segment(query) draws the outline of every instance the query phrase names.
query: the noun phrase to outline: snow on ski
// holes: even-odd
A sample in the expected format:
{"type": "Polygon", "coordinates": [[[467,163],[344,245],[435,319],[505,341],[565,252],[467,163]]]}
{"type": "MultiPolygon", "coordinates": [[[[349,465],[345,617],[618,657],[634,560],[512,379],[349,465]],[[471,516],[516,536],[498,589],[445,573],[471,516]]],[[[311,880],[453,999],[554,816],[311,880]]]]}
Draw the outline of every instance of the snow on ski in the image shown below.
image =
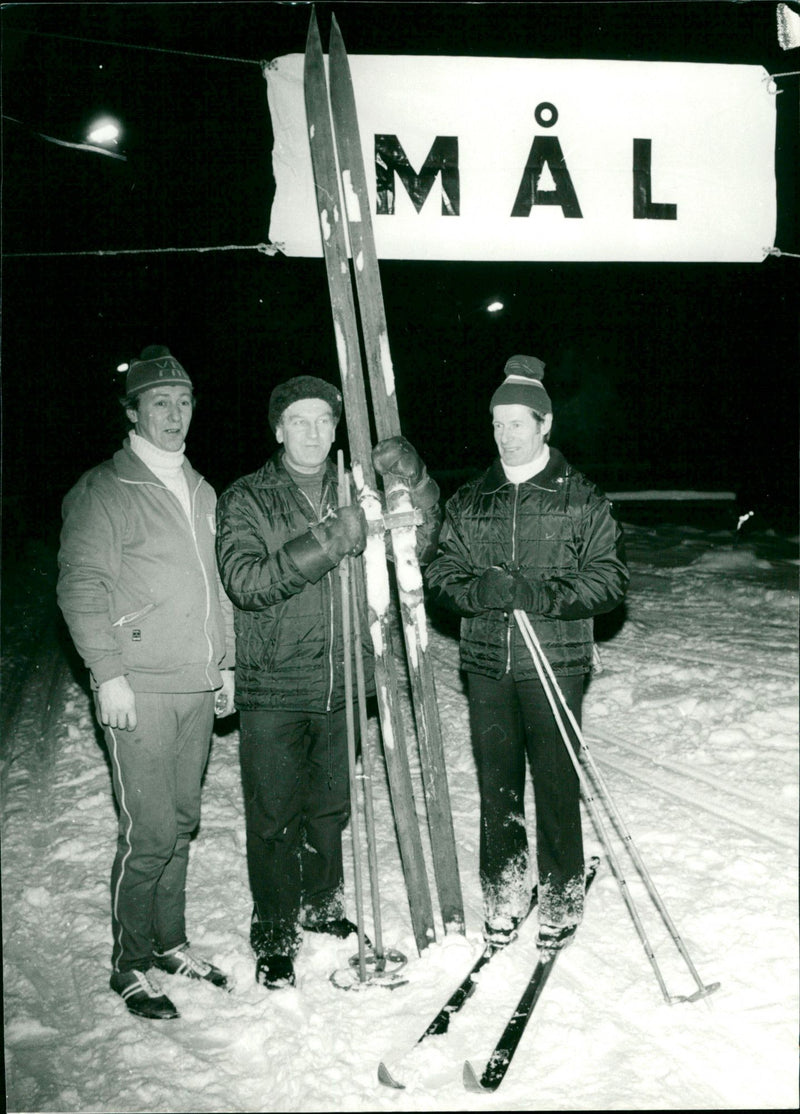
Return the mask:
{"type": "MultiPolygon", "coordinates": [[[[353,453],[353,476],[371,528],[365,558],[373,645],[386,683],[378,684],[387,766],[401,767],[390,774],[393,805],[397,791],[399,824],[411,829],[412,796],[406,773],[408,763],[401,732],[395,682],[391,674],[390,590],[384,551],[382,526],[390,529],[432,849],[433,866],[445,932],[464,932],[463,904],[432,667],[427,652],[428,635],[423,596],[423,582],[417,558],[415,512],[408,489],[402,484],[386,484],[386,516],[374,496],[375,478],[369,453],[369,417],[358,345],[357,320],[343,223],[342,185],[347,199],[351,238],[359,237],[358,263],[356,266],[358,304],[370,376],[374,424],[380,439],[401,434],[347,55],[334,19],[335,60],[331,58],[331,85],[335,77],[337,95],[333,108],[335,133],[316,16],[312,13],[306,50],[305,98],[320,223],[345,401],[345,414],[353,453]],[[335,139],[340,144],[340,162],[347,160],[339,176],[336,165],[335,139]],[[388,752],[403,750],[402,758],[388,752]]],[[[406,830],[400,857],[409,863],[409,899],[417,909],[415,933],[420,951],[435,939],[429,896],[416,845],[418,834],[406,830]]]]}
{"type": "Polygon", "coordinates": [[[374,653],[377,696],[382,739],[400,853],[415,940],[420,952],[435,940],[433,911],[418,824],[399,700],[390,611],[391,593],[383,536],[382,508],[375,492],[375,477],[371,456],[370,425],[358,336],[358,326],[351,282],[323,51],[315,14],[312,9],[305,54],[304,93],[315,190],[332,311],[353,474],[360,501],[370,528],[364,557],[369,623],[374,653]]]}
{"type": "MultiPolygon", "coordinates": [[[[477,1074],[470,1061],[464,1061],[463,1082],[467,1090],[479,1092],[493,1092],[499,1087],[508,1069],[536,1005],[560,953],[557,949],[546,958],[539,959],[526,987],[513,1013],[493,1050],[481,1075],[477,1074]]],[[[588,893],[596,874],[600,859],[594,856],[590,861],[586,879],[586,892],[588,893]]]]}
{"type": "MultiPolygon", "coordinates": [[[[472,996],[478,985],[478,978],[481,971],[498,952],[506,951],[507,946],[487,944],[478,956],[464,977],[412,1047],[416,1048],[429,1037],[442,1035],[448,1032],[452,1018],[457,1014],[472,996]]],[[[404,1089],[404,1085],[396,1076],[395,1064],[402,1064],[402,1056],[392,1064],[391,1071],[385,1060],[381,1061],[378,1068],[378,1080],[385,1085],[397,1089],[404,1089]]],[[[538,895],[538,888],[534,886],[526,919],[536,907],[538,895]]]]}
{"type": "MultiPolygon", "coordinates": [[[[408,487],[394,480],[384,486],[390,521],[395,516],[404,523],[390,528],[394,562],[418,741],[422,776],[430,832],[434,874],[445,931],[465,932],[464,910],[433,670],[428,651],[428,634],[423,592],[423,581],[416,550],[416,532],[408,487]]],[[[351,247],[375,424],[379,440],[400,435],[401,431],[394,376],[353,87],[346,49],[338,24],[333,15],[329,48],[330,94],[334,132],[351,247]]]]}

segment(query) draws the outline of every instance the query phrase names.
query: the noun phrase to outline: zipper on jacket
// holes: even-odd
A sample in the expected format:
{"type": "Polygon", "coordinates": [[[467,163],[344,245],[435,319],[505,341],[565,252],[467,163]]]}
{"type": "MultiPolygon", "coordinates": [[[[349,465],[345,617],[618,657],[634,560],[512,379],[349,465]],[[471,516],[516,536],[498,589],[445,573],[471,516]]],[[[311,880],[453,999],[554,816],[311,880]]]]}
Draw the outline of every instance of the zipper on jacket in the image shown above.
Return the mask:
{"type": "Polygon", "coordinates": [[[202,574],[206,593],[206,608],[203,625],[208,648],[208,657],[205,669],[206,675],[209,685],[214,686],[209,670],[213,659],[213,642],[210,636],[208,628],[211,608],[211,601],[209,580],[199,547],[195,527],[195,506],[196,494],[203,481],[202,477],[191,494],[190,501],[190,527],[196,553],[202,574]]]}
{"type": "MultiPolygon", "coordinates": [[[[190,492],[190,512],[188,516],[190,529],[195,551],[203,578],[206,596],[206,607],[203,625],[203,630],[208,648],[208,655],[205,670],[207,681],[212,688],[214,683],[209,672],[213,659],[213,643],[208,630],[211,608],[210,586],[207,573],[198,544],[195,526],[195,506],[196,494],[203,482],[201,476],[194,490],[190,492]]],[[[134,486],[153,486],[165,491],[180,503],[176,496],[161,482],[154,483],[148,480],[128,480],[120,477],[120,482],[134,486]]],[[[134,621],[132,616],[122,618],[127,621],[134,621]]],[[[124,620],[119,620],[116,625],[121,625],[124,620]]]]}
{"type": "MultiPolygon", "coordinates": [[[[329,680],[328,695],[326,705],[329,714],[331,709],[334,683],[334,666],[333,657],[335,613],[334,606],[334,591],[332,583],[329,580],[329,600],[330,632],[328,656],[329,674],[329,680]]],[[[330,572],[329,576],[332,580],[334,574],[330,572]]]]}
{"type": "MultiPolygon", "coordinates": [[[[325,575],[324,583],[327,587],[328,598],[329,626],[328,651],[327,650],[329,675],[328,680],[328,691],[325,705],[327,714],[331,711],[334,682],[334,673],[333,650],[335,638],[334,626],[335,620],[333,577],[333,571],[325,575]]],[[[325,490],[326,482],[324,478],[320,501],[320,507],[318,511],[308,494],[296,485],[298,491],[308,502],[315,518],[321,522],[325,496],[325,490]]]]}
{"type": "MultiPolygon", "coordinates": [[[[514,487],[514,496],[512,512],[511,537],[511,552],[512,564],[516,567],[517,554],[516,550],[517,544],[517,517],[520,484],[516,484],[514,487]]],[[[512,640],[514,619],[513,614],[509,614],[506,633],[507,647],[506,673],[510,673],[512,668],[512,640]]]]}

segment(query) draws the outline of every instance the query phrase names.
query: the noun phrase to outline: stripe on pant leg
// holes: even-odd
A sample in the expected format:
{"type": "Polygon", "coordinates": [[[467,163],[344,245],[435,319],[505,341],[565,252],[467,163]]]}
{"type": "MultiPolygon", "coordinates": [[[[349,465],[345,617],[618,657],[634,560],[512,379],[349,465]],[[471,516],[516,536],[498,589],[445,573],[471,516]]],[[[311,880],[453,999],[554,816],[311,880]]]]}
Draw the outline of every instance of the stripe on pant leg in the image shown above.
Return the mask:
{"type": "Polygon", "coordinates": [[[117,881],[112,898],[112,910],[117,926],[118,937],[115,941],[116,948],[121,955],[122,949],[122,943],[121,939],[122,927],[118,914],[119,892],[125,873],[125,866],[132,852],[131,832],[133,823],[131,815],[127,808],[125,790],[117,752],[118,744],[117,738],[113,729],[109,727],[108,732],[113,744],[111,753],[119,787],[119,805],[120,811],[127,819],[127,828],[125,835],[127,850],[123,856],[117,881]]]}

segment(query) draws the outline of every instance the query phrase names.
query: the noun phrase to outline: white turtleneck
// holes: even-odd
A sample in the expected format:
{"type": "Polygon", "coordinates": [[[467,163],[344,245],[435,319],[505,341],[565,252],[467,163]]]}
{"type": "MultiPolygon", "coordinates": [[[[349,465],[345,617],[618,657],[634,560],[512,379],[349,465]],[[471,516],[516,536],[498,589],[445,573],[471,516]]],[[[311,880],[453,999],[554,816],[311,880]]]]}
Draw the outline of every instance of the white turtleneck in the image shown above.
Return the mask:
{"type": "Polygon", "coordinates": [[[545,444],[539,454],[526,464],[513,466],[501,463],[507,478],[510,482],[517,485],[530,479],[544,469],[550,458],[549,446],[545,444]]]}
{"type": "Polygon", "coordinates": [[[131,449],[168,489],[177,497],[187,516],[191,518],[191,501],[188,482],[182,468],[185,458],[185,442],[178,451],[164,450],[139,435],[132,429],[129,434],[131,449]]]}

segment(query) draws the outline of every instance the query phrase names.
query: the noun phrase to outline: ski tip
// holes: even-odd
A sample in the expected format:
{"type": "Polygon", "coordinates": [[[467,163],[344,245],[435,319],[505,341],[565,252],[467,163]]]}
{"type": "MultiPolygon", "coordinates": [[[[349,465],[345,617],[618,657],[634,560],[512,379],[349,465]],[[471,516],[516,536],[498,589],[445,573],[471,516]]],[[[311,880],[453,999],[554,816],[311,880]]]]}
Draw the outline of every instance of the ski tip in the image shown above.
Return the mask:
{"type": "Polygon", "coordinates": [[[464,1087],[468,1090],[473,1092],[482,1093],[490,1091],[494,1089],[483,1085],[469,1061],[465,1061],[463,1068],[463,1075],[462,1075],[464,1087]]]}
{"type": "Polygon", "coordinates": [[[389,1071],[384,1062],[380,1062],[378,1069],[378,1080],[385,1086],[396,1089],[405,1089],[404,1085],[394,1078],[389,1071]]]}
{"type": "Polygon", "coordinates": [[[308,51],[310,46],[315,46],[319,42],[321,50],[321,41],[315,6],[312,4],[306,43],[306,51],[308,51]]]}

